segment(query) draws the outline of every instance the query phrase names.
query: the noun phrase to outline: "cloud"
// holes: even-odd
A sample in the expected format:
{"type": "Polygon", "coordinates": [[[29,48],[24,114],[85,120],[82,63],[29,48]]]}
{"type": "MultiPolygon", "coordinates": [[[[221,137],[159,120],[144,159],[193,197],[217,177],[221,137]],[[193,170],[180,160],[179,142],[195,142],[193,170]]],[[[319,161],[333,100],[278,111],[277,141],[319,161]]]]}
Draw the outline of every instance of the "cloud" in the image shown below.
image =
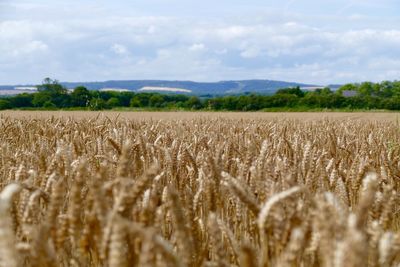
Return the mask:
{"type": "MultiPolygon", "coordinates": [[[[287,14],[283,17],[273,14],[269,16],[217,17],[202,19],[182,16],[128,15],[123,11],[108,12],[108,7],[93,7],[92,12],[86,14],[75,5],[64,4],[65,15],[77,13],[77,16],[60,16],[59,4],[47,5],[44,0],[36,4],[22,1],[12,6],[21,13],[0,21],[0,72],[8,75],[0,75],[0,84],[9,83],[26,83],[37,82],[49,76],[62,80],[77,81],[84,80],[131,79],[182,79],[203,80],[248,79],[253,78],[287,80],[321,84],[366,80],[398,79],[400,52],[400,27],[386,19],[376,20],[364,14],[357,16],[306,16],[287,14]],[[349,30],[350,23],[355,26],[349,30]]],[[[298,2],[290,1],[290,10],[296,10],[298,2]]],[[[84,1],[84,5],[90,6],[89,1],[84,1]]]]}
{"type": "Polygon", "coordinates": [[[247,48],[240,53],[240,56],[244,58],[256,58],[260,53],[260,49],[257,47],[250,47],[248,48],[247,48]]]}
{"type": "Polygon", "coordinates": [[[192,44],[189,48],[189,51],[195,52],[204,51],[206,48],[204,44],[200,43],[194,43],[196,44],[192,44]]]}
{"type": "Polygon", "coordinates": [[[120,44],[113,44],[110,48],[111,51],[118,55],[124,55],[128,53],[128,49],[124,46],[120,44]]]}

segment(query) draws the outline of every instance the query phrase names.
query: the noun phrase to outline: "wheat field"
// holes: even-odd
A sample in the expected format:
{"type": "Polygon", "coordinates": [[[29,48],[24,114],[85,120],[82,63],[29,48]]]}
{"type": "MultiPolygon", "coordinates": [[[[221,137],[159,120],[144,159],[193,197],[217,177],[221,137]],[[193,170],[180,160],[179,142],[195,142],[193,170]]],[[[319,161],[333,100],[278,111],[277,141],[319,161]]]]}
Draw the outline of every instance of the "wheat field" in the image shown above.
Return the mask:
{"type": "Polygon", "coordinates": [[[215,114],[189,115],[171,113],[158,116],[137,113],[135,119],[126,115],[84,113],[87,115],[62,116],[58,113],[4,113],[0,113],[0,267],[31,266],[182,266],[305,266],[400,266],[400,129],[396,121],[397,114],[353,115],[304,114],[273,117],[259,113],[240,116],[215,114]]]}
{"type": "Polygon", "coordinates": [[[56,111],[34,111],[12,110],[0,111],[0,116],[29,119],[58,118],[90,119],[96,117],[107,117],[111,119],[117,119],[115,118],[134,120],[172,120],[177,119],[184,120],[202,118],[211,119],[215,118],[242,119],[261,119],[268,120],[287,119],[305,121],[309,121],[325,119],[345,120],[349,119],[353,120],[382,121],[387,121],[398,122],[400,119],[400,112],[213,112],[199,111],[194,112],[180,111],[160,112],[150,111],[152,112],[140,111],[133,112],[129,111],[56,111]]]}

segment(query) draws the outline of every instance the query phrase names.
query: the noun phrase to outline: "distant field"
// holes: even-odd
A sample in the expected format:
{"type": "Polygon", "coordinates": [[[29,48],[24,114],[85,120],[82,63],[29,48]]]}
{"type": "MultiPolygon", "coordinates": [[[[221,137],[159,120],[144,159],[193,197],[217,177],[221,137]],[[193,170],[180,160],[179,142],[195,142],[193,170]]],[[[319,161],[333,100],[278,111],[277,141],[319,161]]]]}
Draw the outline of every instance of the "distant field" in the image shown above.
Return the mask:
{"type": "Polygon", "coordinates": [[[0,90],[0,96],[13,96],[18,94],[29,93],[34,93],[37,91],[31,90],[17,90],[12,89],[8,90],[0,90]]]}
{"type": "Polygon", "coordinates": [[[219,117],[233,119],[284,119],[307,120],[334,119],[354,119],[388,121],[397,121],[400,117],[400,112],[313,112],[274,112],[270,113],[266,112],[136,112],[100,111],[0,111],[0,115],[5,115],[17,118],[47,118],[52,116],[57,117],[89,118],[99,116],[105,116],[111,118],[119,117],[120,118],[140,120],[147,119],[152,119],[156,120],[163,119],[191,119],[200,117],[209,118],[215,118],[219,117]]]}

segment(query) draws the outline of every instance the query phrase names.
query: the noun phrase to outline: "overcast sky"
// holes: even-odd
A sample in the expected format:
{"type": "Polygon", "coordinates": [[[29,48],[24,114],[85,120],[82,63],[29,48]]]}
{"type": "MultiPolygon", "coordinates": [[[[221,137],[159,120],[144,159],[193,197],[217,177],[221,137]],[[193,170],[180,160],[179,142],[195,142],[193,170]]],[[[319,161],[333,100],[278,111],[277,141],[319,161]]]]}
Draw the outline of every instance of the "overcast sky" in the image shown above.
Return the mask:
{"type": "Polygon", "coordinates": [[[71,0],[67,1],[51,0],[0,0],[0,84],[39,83],[45,76],[65,81],[99,81],[115,79],[155,79],[209,81],[247,79],[269,79],[322,84],[400,79],[400,0],[283,0],[279,1],[265,0],[181,0],[71,0]]]}

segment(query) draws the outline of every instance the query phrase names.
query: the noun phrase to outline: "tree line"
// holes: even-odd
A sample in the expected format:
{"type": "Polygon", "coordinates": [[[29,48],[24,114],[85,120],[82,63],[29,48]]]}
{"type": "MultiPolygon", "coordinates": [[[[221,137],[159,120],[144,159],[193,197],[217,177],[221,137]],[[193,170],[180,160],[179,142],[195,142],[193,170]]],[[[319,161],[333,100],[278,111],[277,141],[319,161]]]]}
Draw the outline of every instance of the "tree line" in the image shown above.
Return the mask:
{"type": "Polygon", "coordinates": [[[67,109],[72,108],[96,110],[110,109],[120,107],[148,108],[167,109],[197,109],[202,108],[200,99],[198,97],[179,94],[138,93],[127,91],[120,92],[118,91],[105,91],[89,90],[81,85],[70,91],[55,80],[46,78],[41,85],[37,86],[37,92],[33,93],[24,93],[9,97],[3,97],[0,101],[0,109],[28,108],[37,109],[67,109]]]}
{"type": "Polygon", "coordinates": [[[305,92],[298,87],[280,89],[273,95],[265,95],[250,93],[240,95],[199,97],[190,95],[178,94],[140,93],[135,92],[101,91],[89,90],[81,85],[70,92],[57,81],[47,78],[37,87],[38,91],[34,93],[24,93],[9,97],[0,98],[0,109],[19,109],[23,108],[42,109],[71,109],[75,108],[82,109],[98,110],[122,107],[162,109],[209,110],[254,111],[266,109],[300,109],[304,110],[313,109],[377,109],[400,110],[400,81],[386,81],[379,83],[366,82],[357,84],[347,84],[334,91],[329,88],[323,88],[305,92]]]}

